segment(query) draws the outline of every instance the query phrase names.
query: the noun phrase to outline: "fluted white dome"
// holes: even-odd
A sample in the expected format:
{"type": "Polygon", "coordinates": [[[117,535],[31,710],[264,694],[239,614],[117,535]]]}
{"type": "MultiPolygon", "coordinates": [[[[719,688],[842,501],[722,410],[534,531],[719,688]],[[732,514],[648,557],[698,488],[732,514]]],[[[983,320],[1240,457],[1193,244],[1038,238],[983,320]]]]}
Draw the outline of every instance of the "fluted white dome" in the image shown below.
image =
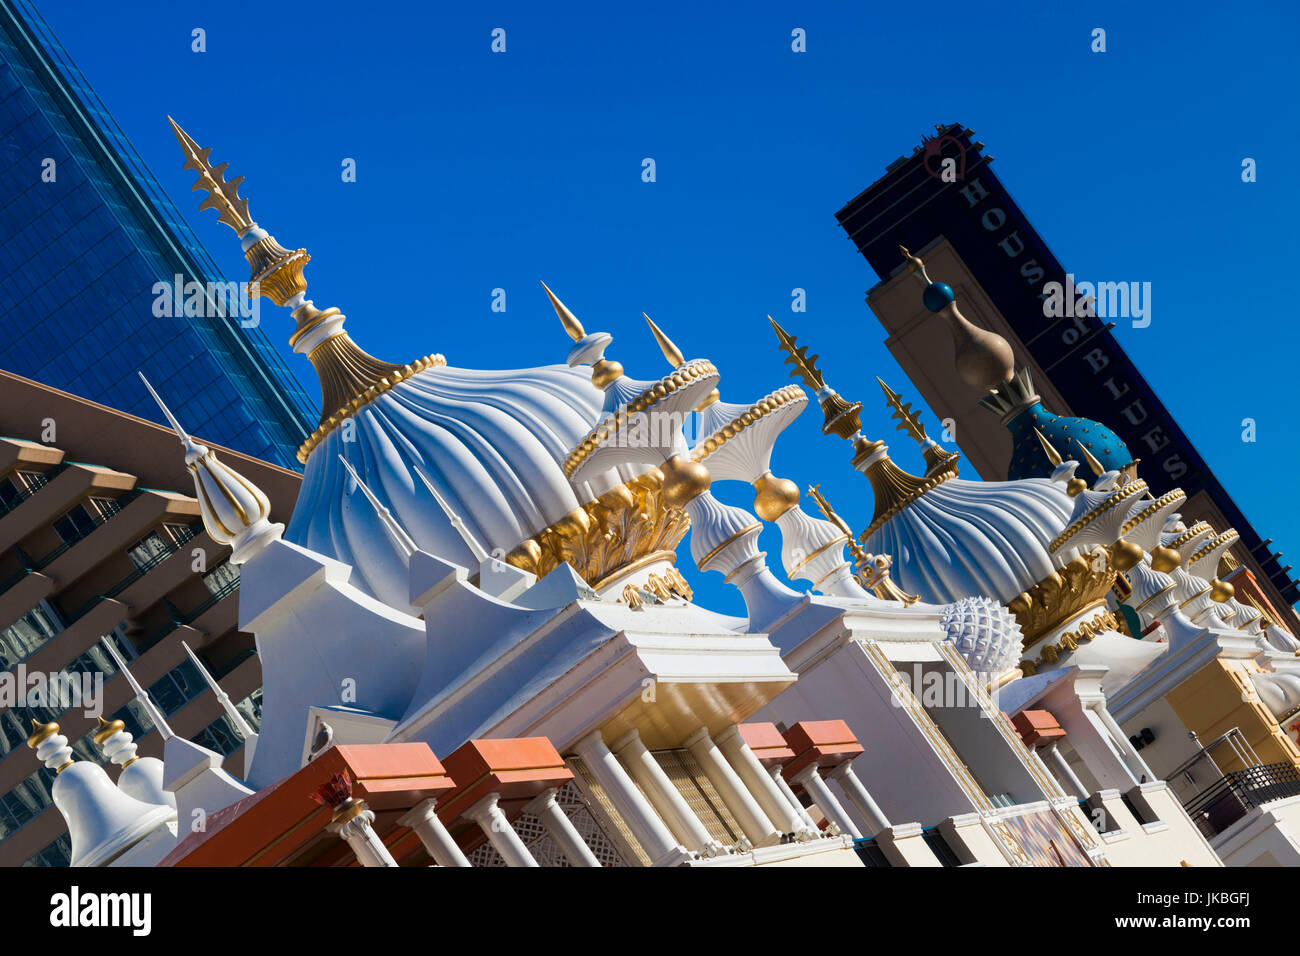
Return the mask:
{"type": "Polygon", "coordinates": [[[984,597],[966,597],[943,608],[939,624],[968,665],[976,672],[994,676],[1001,675],[1016,665],[1021,655],[1023,636],[1021,628],[1013,614],[995,600],[984,597]]]}
{"type": "Polygon", "coordinates": [[[1045,578],[1055,567],[1047,547],[1069,522],[1072,500],[1050,479],[1026,479],[1008,482],[982,482],[952,479],[935,486],[883,521],[864,543],[868,551],[893,555],[893,577],[906,592],[919,595],[925,602],[940,605],[952,603],[966,596],[981,595],[1007,602],[1045,578]]]}
{"type": "Polygon", "coordinates": [[[487,550],[501,555],[580,507],[579,495],[599,494],[618,479],[608,472],[586,485],[571,486],[559,464],[599,418],[602,393],[592,386],[590,369],[555,366],[512,371],[483,371],[443,367],[427,369],[387,390],[329,433],[309,456],[300,493],[286,539],[354,566],[352,584],[395,607],[407,607],[408,576],[402,557],[395,551],[373,508],[355,489],[338,456],[347,459],[421,549],[467,567],[478,567],[474,555],[415,473],[417,469],[427,476],[469,531],[487,550]]]}

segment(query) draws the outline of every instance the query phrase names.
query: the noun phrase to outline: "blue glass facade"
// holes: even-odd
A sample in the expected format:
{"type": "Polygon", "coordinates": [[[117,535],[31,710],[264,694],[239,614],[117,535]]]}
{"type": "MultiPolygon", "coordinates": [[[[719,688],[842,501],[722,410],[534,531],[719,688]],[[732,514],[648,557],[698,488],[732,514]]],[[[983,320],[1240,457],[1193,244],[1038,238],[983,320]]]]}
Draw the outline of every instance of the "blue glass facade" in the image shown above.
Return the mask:
{"type": "Polygon", "coordinates": [[[33,6],[26,0],[0,0],[0,312],[5,327],[0,339],[0,368],[150,420],[161,421],[160,414],[135,374],[142,370],[164,393],[186,428],[200,437],[296,470],[296,448],[317,422],[312,402],[260,328],[241,326],[238,301],[199,242],[33,6]],[[158,284],[174,285],[177,275],[214,291],[197,314],[159,304],[158,284]]]}

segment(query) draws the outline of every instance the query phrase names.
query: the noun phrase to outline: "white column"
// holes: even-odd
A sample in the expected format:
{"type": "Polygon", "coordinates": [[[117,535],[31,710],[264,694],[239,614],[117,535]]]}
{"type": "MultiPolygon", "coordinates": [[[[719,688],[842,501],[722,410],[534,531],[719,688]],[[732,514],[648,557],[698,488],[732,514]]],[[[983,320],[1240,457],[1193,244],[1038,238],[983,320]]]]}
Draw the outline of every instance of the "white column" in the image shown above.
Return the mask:
{"type": "Polygon", "coordinates": [[[1056,774],[1061,783],[1073,791],[1079,799],[1087,799],[1089,795],[1087,789],[1072,769],[1064,755],[1060,753],[1057,742],[1053,741],[1049,746],[1039,751],[1040,754],[1046,754],[1051,764],[1056,770],[1056,774]]]}
{"type": "Polygon", "coordinates": [[[437,799],[429,798],[419,804],[398,820],[399,825],[408,827],[414,831],[425,849],[440,867],[471,867],[470,863],[438,817],[435,808],[437,799]]]}
{"type": "Polygon", "coordinates": [[[571,865],[577,867],[599,867],[600,863],[585,842],[555,798],[557,788],[550,788],[529,802],[524,808],[524,812],[532,814],[538,818],[548,833],[560,848],[571,865]]]}
{"type": "Polygon", "coordinates": [[[346,841],[363,867],[398,867],[397,863],[373,828],[374,813],[365,807],[364,801],[357,801],[360,806],[359,810],[353,808],[343,812],[352,814],[339,822],[331,822],[326,829],[337,834],[346,841]]]}
{"type": "Polygon", "coordinates": [[[806,832],[810,832],[814,836],[820,836],[820,830],[817,823],[803,806],[782,775],[782,766],[778,765],[769,769],[770,777],[803,823],[806,832]]]}
{"type": "Polygon", "coordinates": [[[711,738],[706,727],[702,727],[685,740],[684,744],[699,764],[744,832],[745,836],[753,846],[768,846],[781,842],[781,832],[772,825],[761,807],[711,738]]]}
{"type": "Polygon", "coordinates": [[[679,847],[676,840],[617,759],[606,746],[599,731],[594,731],[574,745],[574,750],[600,785],[654,864],[677,852],[685,854],[684,848],[679,847]]]}
{"type": "Polygon", "coordinates": [[[477,823],[509,867],[538,867],[537,862],[509,822],[504,813],[498,806],[499,794],[490,794],[465,811],[464,815],[477,823]]]}
{"type": "Polygon", "coordinates": [[[773,825],[782,833],[789,834],[806,830],[806,824],[745,742],[737,726],[733,725],[718,735],[716,742],[751,794],[755,797],[773,825]]]}
{"type": "Polygon", "coordinates": [[[845,761],[828,774],[829,779],[836,781],[848,799],[864,817],[871,828],[873,835],[889,829],[891,825],[883,812],[876,803],[865,786],[852,770],[851,762],[845,761]]]}
{"type": "Polygon", "coordinates": [[[805,788],[823,815],[830,821],[836,824],[841,833],[848,834],[858,840],[862,836],[820,775],[817,765],[813,763],[806,767],[795,776],[794,781],[805,788]]]}
{"type": "Polygon", "coordinates": [[[709,858],[725,852],[725,848],[711,836],[654,757],[641,741],[637,730],[633,729],[614,742],[613,749],[681,843],[709,858]]]}

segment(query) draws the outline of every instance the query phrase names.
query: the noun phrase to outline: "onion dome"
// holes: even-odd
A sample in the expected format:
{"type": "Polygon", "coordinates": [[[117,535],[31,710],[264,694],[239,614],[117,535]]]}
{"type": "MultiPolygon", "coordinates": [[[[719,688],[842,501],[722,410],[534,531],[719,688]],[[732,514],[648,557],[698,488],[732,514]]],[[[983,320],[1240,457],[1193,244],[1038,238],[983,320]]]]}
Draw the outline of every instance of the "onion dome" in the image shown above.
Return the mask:
{"type": "Polygon", "coordinates": [[[1043,440],[1058,449],[1074,448],[1076,442],[1099,463],[1103,471],[1116,471],[1132,478],[1136,473],[1137,460],[1133,459],[1126,445],[1112,429],[1089,419],[1056,415],[1045,408],[1040,397],[1034,390],[1029,370],[1022,367],[1011,380],[980,401],[980,405],[998,415],[1012,436],[1013,447],[1007,476],[1009,480],[1047,476],[1055,466],[1035,433],[1040,433],[1043,440]]]}
{"type": "MultiPolygon", "coordinates": [[[[1144,627],[1148,626],[1170,606],[1176,603],[1173,592],[1175,583],[1167,574],[1153,567],[1149,556],[1145,556],[1127,574],[1132,589],[1125,602],[1137,613],[1144,627]]],[[[1121,531],[1122,535],[1149,555],[1157,548],[1162,528],[1187,498],[1180,489],[1175,489],[1155,500],[1141,499],[1134,504],[1121,531]]]]}
{"type": "MultiPolygon", "coordinates": [[[[634,476],[605,470],[616,461],[590,468],[574,483],[561,463],[592,434],[613,391],[599,389],[621,378],[621,367],[603,358],[605,337],[581,335],[570,365],[501,371],[450,368],[439,354],[403,366],[370,357],[352,342],[338,309],[319,310],[305,297],[307,252],[286,250],[250,218],[247,200],[238,197],[239,178],[226,182],[223,170],[208,163],[209,154],[173,124],[189,167],[200,175],[195,187],[211,194],[200,208],[214,208],[239,236],[260,292],[290,310],[298,325],[289,342],[316,367],[323,393],[321,424],[299,450],[305,474],[287,540],[353,566],[352,584],[394,607],[405,610],[409,599],[405,557],[394,544],[379,513],[364,498],[348,494],[354,483],[341,462],[345,459],[419,548],[468,569],[479,566],[468,538],[522,570],[541,576],[567,559],[592,583],[652,550],[671,549],[685,532],[686,517],[663,504],[662,473],[644,469],[647,478],[634,488],[623,481],[634,476]],[[608,537],[619,522],[644,525],[634,544],[611,546],[608,537]],[[419,475],[424,475],[448,508],[442,508],[419,475]],[[572,367],[580,359],[594,362],[591,370],[572,367]],[[461,516],[464,528],[455,528],[447,513],[461,516]]],[[[691,381],[707,381],[709,366],[692,368],[691,381]]]]}
{"type": "Polygon", "coordinates": [[[870,553],[891,555],[897,585],[931,604],[946,605],[966,596],[981,595],[1008,602],[1052,573],[1054,564],[1047,547],[1065,526],[1070,513],[1071,499],[1052,481],[1041,479],[1013,482],[980,482],[958,479],[950,469],[920,477],[910,475],[892,462],[883,441],[869,441],[860,433],[860,403],[848,403],[826,384],[813,356],[777,325],[778,340],[797,376],[816,392],[825,420],[822,431],[848,440],[854,448],[853,465],[869,479],[875,496],[875,510],[871,524],[858,539],[870,553]]]}
{"type": "Polygon", "coordinates": [[[1015,616],[997,601],[986,597],[965,597],[943,608],[939,625],[973,671],[995,678],[1016,667],[1022,652],[1023,634],[1015,616]]]}
{"type": "Polygon", "coordinates": [[[1256,673],[1250,675],[1252,683],[1261,700],[1278,721],[1284,720],[1300,711],[1300,676],[1290,673],[1256,673]]]}
{"type": "Polygon", "coordinates": [[[921,259],[899,246],[909,270],[924,286],[923,302],[927,309],[948,319],[953,337],[956,365],[959,376],[970,386],[982,392],[990,391],[1011,379],[1014,369],[1014,355],[1006,339],[995,333],[976,327],[963,316],[957,306],[955,293],[948,284],[931,282],[921,259]]]}

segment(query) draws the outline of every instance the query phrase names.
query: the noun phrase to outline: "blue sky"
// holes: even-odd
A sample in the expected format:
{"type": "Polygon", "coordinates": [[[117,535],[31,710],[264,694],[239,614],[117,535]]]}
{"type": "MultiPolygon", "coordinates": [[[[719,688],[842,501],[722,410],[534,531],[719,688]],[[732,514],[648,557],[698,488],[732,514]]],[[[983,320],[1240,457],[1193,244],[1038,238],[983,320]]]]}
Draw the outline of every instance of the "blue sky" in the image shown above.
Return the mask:
{"type": "MultiPolygon", "coordinates": [[[[788,381],[764,315],[770,312],[823,355],[827,375],[841,392],[864,401],[864,431],[890,438],[900,465],[919,466],[915,448],[893,429],[873,379],[878,374],[915,400],[862,297],[877,280],[832,216],[939,123],[963,122],[989,147],[998,175],[1065,267],[1076,274],[1152,282],[1151,327],[1116,335],[1259,531],[1283,550],[1300,547],[1300,521],[1277,490],[1300,466],[1292,422],[1295,379],[1290,275],[1296,259],[1293,165],[1298,154],[1292,45],[1300,17],[1294,4],[926,3],[644,5],[642,14],[613,13],[607,5],[547,5],[561,12],[539,17],[535,5],[500,5],[470,14],[431,3],[362,4],[321,0],[309,4],[60,1],[40,4],[50,24],[230,278],[248,277],[233,234],[198,206],[164,117],[169,113],[244,181],[254,217],[285,245],[310,249],[310,297],[344,309],[355,340],[376,356],[401,363],[438,350],[454,365],[503,369],[562,361],[569,344],[537,283],[543,278],[588,326],[615,335],[610,353],[641,379],[664,371],[639,313],[647,310],[687,353],[716,362],[727,401],[753,400],[788,381]],[[807,313],[790,315],[792,288],[807,289],[807,313]],[[1089,51],[1092,28],[1107,30],[1107,53],[1089,51]],[[1258,161],[1258,182],[1241,183],[1242,158],[1258,161]],[[491,30],[506,29],[506,54],[490,52],[491,30]],[[807,53],[791,52],[791,30],[806,30],[807,53]],[[492,289],[506,289],[507,312],[491,312],[492,289]],[[1240,440],[1245,417],[1257,420],[1257,443],[1240,440]],[[657,182],[641,182],[644,157],[656,159],[657,182]],[[206,30],[206,53],[191,52],[193,28],[206,30]],[[342,182],[343,158],[356,159],[357,182],[342,182]]],[[[858,529],[872,516],[870,486],[847,466],[848,446],[820,434],[815,407],[788,429],[774,456],[774,472],[822,489],[858,529]]],[[[714,574],[701,593],[713,607],[738,613],[739,597],[714,574]]],[[[263,326],[282,345],[292,327],[287,315],[264,302],[263,326]]],[[[748,505],[748,488],[718,484],[722,500],[748,505]]],[[[293,355],[289,364],[318,395],[310,364],[293,355]]],[[[779,570],[779,534],[769,527],[762,540],[779,570]]]]}

